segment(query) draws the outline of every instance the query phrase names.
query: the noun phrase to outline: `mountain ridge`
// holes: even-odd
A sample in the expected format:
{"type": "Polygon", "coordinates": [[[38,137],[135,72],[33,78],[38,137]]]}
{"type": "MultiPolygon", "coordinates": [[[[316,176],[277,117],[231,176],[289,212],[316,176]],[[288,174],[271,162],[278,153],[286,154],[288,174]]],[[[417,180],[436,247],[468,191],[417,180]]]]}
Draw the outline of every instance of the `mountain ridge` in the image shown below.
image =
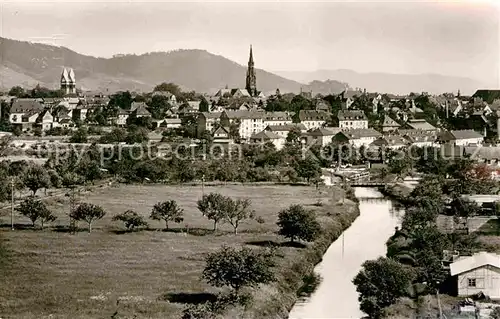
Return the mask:
{"type": "Polygon", "coordinates": [[[414,74],[405,74],[378,72],[358,72],[348,69],[338,69],[332,70],[324,69],[320,69],[315,71],[273,71],[277,74],[298,81],[308,81],[315,80],[324,81],[330,79],[349,83],[351,87],[366,89],[371,92],[375,92],[399,94],[407,94],[411,92],[425,92],[437,94],[448,92],[456,92],[459,90],[463,93],[470,94],[474,93],[477,89],[487,86],[480,81],[466,77],[444,75],[432,73],[414,74]]]}
{"type": "MultiPolygon", "coordinates": [[[[172,82],[178,84],[183,90],[194,90],[198,92],[214,93],[219,89],[225,87],[245,87],[246,67],[219,55],[214,54],[202,49],[179,49],[166,52],[160,51],[138,54],[115,54],[112,58],[95,57],[79,53],[63,46],[54,46],[46,44],[0,38],[0,59],[2,70],[0,85],[5,89],[17,85],[31,87],[39,83],[50,88],[58,88],[62,67],[72,67],[76,72],[77,87],[86,90],[112,92],[121,90],[144,91],[151,91],[155,85],[164,82],[172,82]]],[[[273,92],[278,88],[283,92],[298,92],[302,89],[316,93],[322,93],[314,87],[287,79],[262,69],[256,68],[257,82],[258,89],[264,92],[273,92]]],[[[332,81],[326,91],[337,91],[345,85],[343,83],[332,81]]]]}

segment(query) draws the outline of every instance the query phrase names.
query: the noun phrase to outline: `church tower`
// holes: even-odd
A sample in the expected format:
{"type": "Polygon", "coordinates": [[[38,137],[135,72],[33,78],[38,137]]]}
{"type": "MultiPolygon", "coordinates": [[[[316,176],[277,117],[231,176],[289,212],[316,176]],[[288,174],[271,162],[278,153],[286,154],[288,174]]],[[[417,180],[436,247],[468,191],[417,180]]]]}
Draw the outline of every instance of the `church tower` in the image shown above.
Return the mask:
{"type": "Polygon", "coordinates": [[[252,46],[250,46],[250,54],[248,64],[246,79],[246,89],[251,96],[257,96],[256,80],[256,76],[254,66],[253,55],[252,50],[252,46]]]}
{"type": "Polygon", "coordinates": [[[64,68],[62,74],[61,73],[60,86],[61,90],[66,94],[75,94],[76,92],[76,82],[74,70],[71,67],[68,71],[68,69],[64,68]]]}

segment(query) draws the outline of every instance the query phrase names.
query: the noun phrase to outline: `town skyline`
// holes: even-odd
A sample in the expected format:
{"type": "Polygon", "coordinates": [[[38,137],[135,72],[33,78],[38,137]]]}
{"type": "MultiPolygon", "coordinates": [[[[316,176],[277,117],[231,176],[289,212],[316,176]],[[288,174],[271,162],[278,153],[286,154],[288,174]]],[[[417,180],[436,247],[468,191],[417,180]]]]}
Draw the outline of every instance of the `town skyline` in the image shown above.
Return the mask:
{"type": "Polygon", "coordinates": [[[396,74],[437,74],[468,77],[480,80],[490,87],[498,86],[498,11],[490,4],[442,4],[406,3],[402,4],[360,3],[316,3],[306,6],[299,3],[260,3],[256,5],[241,3],[189,3],[185,4],[159,3],[140,4],[108,2],[104,4],[90,3],[80,4],[30,3],[7,3],[2,5],[2,37],[63,46],[82,54],[108,58],[116,54],[134,54],[181,49],[200,49],[226,57],[242,65],[246,64],[249,45],[253,45],[256,68],[276,73],[282,71],[306,71],[347,69],[362,73],[381,72],[396,74]],[[113,22],[114,28],[102,28],[106,22],[113,22]],[[87,28],[74,28],[84,23],[87,28]],[[37,23],[43,16],[45,23],[37,23]]]}

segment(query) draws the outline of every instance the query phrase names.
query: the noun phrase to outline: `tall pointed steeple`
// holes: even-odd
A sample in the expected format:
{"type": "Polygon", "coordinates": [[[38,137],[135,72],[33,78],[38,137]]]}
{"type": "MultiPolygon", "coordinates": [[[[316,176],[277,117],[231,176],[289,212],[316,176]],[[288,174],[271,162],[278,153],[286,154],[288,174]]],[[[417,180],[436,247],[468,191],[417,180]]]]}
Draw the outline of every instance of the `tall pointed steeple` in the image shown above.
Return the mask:
{"type": "Polygon", "coordinates": [[[251,96],[257,96],[256,80],[256,76],[254,66],[253,53],[252,49],[252,45],[250,45],[250,52],[247,71],[246,80],[246,85],[245,87],[248,92],[251,96]]]}

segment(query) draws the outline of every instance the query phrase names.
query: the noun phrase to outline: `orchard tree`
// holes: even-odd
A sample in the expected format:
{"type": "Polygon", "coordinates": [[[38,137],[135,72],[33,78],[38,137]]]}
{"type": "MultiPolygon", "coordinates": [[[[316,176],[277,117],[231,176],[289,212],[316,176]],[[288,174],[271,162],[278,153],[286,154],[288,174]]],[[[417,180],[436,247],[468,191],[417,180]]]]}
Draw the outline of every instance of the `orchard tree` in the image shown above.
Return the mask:
{"type": "Polygon", "coordinates": [[[226,199],[224,196],[218,193],[211,193],[207,195],[203,195],[202,199],[198,200],[197,205],[198,209],[202,212],[203,215],[214,222],[213,230],[216,231],[217,229],[217,224],[224,219],[225,215],[224,208],[224,203],[226,199]]]}
{"type": "Polygon", "coordinates": [[[206,265],[203,271],[202,277],[210,284],[216,287],[230,286],[237,295],[242,287],[254,287],[262,283],[268,283],[275,280],[272,269],[275,265],[272,254],[267,251],[257,251],[247,248],[243,248],[239,250],[224,245],[220,250],[209,254],[206,259],[206,265]]]}
{"type": "Polygon", "coordinates": [[[317,180],[321,175],[321,169],[319,163],[314,159],[310,156],[307,157],[307,158],[297,161],[296,166],[295,164],[295,169],[299,177],[305,178],[308,184],[311,180],[317,180]]]}
{"type": "Polygon", "coordinates": [[[87,143],[88,137],[88,132],[86,128],[84,127],[80,127],[72,134],[69,140],[70,143],[87,143]]]}
{"type": "Polygon", "coordinates": [[[230,198],[226,198],[224,202],[223,208],[224,212],[224,220],[233,226],[235,236],[237,234],[238,228],[241,222],[247,219],[254,217],[254,212],[250,209],[251,203],[249,199],[240,199],[234,200],[230,198]]]}
{"type": "Polygon", "coordinates": [[[29,189],[33,192],[32,196],[36,195],[37,190],[41,188],[48,188],[50,185],[50,177],[48,171],[43,167],[39,165],[31,165],[27,170],[22,178],[23,184],[29,189]]]}
{"type": "Polygon", "coordinates": [[[320,233],[320,225],[316,219],[314,212],[304,209],[304,207],[300,205],[291,205],[290,207],[279,212],[278,220],[277,224],[280,228],[278,233],[286,238],[290,238],[290,241],[293,242],[297,239],[307,241],[314,241],[320,233]]]}
{"type": "Polygon", "coordinates": [[[371,318],[378,319],[383,317],[385,308],[395,303],[401,297],[405,296],[415,276],[413,270],[409,267],[403,265],[391,259],[380,257],[379,259],[367,261],[363,264],[362,268],[353,281],[357,291],[359,293],[360,309],[371,318]]]}
{"type": "Polygon", "coordinates": [[[92,223],[97,220],[102,219],[106,213],[103,208],[97,205],[88,203],[82,203],[75,209],[71,213],[69,217],[76,221],[83,221],[87,222],[88,226],[88,232],[90,233],[92,229],[92,223]]]}
{"type": "Polygon", "coordinates": [[[143,216],[139,215],[136,211],[128,210],[118,215],[115,215],[113,218],[114,221],[122,221],[127,229],[127,230],[131,231],[142,226],[147,227],[148,223],[144,220],[143,216]]]}
{"type": "Polygon", "coordinates": [[[175,200],[171,200],[155,204],[151,213],[150,218],[154,220],[164,220],[166,224],[165,230],[169,230],[168,225],[169,221],[172,221],[176,223],[179,223],[183,221],[183,217],[182,216],[184,211],[180,208],[175,200]]]}
{"type": "Polygon", "coordinates": [[[30,196],[20,203],[20,205],[15,209],[18,211],[24,216],[28,217],[31,221],[34,228],[37,220],[40,220],[41,224],[41,228],[43,229],[45,223],[54,221],[57,219],[42,201],[33,196],[30,196]]]}

